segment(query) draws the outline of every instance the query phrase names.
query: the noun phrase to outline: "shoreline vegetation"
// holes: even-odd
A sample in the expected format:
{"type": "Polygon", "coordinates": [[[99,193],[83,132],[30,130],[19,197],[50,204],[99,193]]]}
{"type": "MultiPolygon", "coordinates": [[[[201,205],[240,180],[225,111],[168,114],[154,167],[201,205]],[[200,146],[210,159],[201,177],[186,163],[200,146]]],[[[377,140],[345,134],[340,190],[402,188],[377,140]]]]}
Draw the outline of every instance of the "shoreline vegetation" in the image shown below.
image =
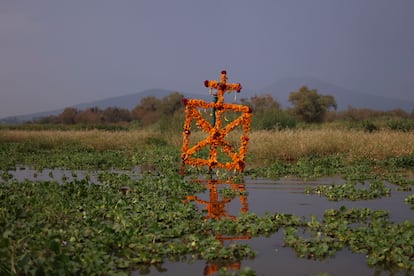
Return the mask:
{"type": "MultiPolygon", "coordinates": [[[[294,130],[268,130],[252,131],[249,136],[248,152],[246,157],[248,168],[253,168],[270,165],[274,162],[295,162],[302,158],[321,158],[331,156],[340,156],[348,163],[357,162],[363,160],[376,161],[407,156],[414,154],[414,132],[405,132],[386,130],[367,132],[359,130],[311,129],[296,129],[294,130]]],[[[159,131],[145,130],[113,131],[106,131],[94,129],[88,130],[15,130],[1,129],[0,134],[0,144],[7,143],[20,143],[25,144],[33,149],[47,145],[47,147],[56,149],[71,146],[92,150],[101,151],[111,150],[120,151],[129,156],[149,146],[165,146],[180,151],[182,143],[182,134],[178,132],[172,133],[164,133],[159,131]]],[[[239,133],[235,132],[227,137],[227,140],[236,145],[239,143],[239,133]]],[[[195,131],[190,138],[194,141],[199,141],[205,137],[205,133],[195,131]]]]}

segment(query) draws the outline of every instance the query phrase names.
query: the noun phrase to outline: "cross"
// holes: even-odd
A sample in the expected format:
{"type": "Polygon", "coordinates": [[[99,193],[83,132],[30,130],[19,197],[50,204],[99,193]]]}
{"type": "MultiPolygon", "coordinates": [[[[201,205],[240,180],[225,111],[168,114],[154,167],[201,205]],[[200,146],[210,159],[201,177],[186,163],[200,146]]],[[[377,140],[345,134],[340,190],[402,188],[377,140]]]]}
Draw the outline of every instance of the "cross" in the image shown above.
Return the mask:
{"type": "Polygon", "coordinates": [[[233,84],[227,83],[227,72],[223,70],[220,77],[220,81],[214,81],[206,80],[203,84],[211,89],[217,89],[217,93],[214,94],[214,102],[209,103],[202,100],[190,99],[183,99],[183,102],[186,107],[186,116],[184,124],[183,140],[182,155],[183,165],[187,164],[195,166],[208,166],[210,171],[213,168],[222,168],[230,170],[243,171],[245,166],[244,160],[247,149],[248,139],[248,134],[250,127],[250,119],[252,112],[250,107],[241,105],[224,103],[224,93],[235,91],[240,92],[242,88],[240,83],[233,84]],[[190,143],[191,125],[193,120],[204,131],[208,133],[208,137],[200,141],[196,144],[190,147],[190,143]],[[240,137],[240,146],[238,152],[225,138],[228,133],[241,124],[243,133],[240,137]],[[223,125],[223,117],[225,111],[232,111],[236,113],[241,113],[239,117],[228,123],[223,125]],[[208,109],[213,108],[213,123],[208,122],[201,114],[199,109],[208,109]],[[195,154],[205,147],[209,147],[209,159],[197,158],[195,154]],[[218,146],[226,157],[231,161],[226,161],[219,157],[218,146]]]}
{"type": "MultiPolygon", "coordinates": [[[[229,92],[237,91],[239,94],[242,88],[242,87],[240,83],[233,84],[227,83],[227,79],[228,79],[226,70],[222,70],[221,73],[220,77],[220,81],[212,80],[205,80],[204,83],[205,87],[207,87],[211,89],[217,89],[217,93],[213,94],[214,98],[214,102],[216,103],[216,106],[221,107],[224,101],[224,93],[226,92],[231,93],[229,92]]],[[[213,108],[213,120],[212,125],[215,126],[216,124],[216,108],[213,108]]]]}

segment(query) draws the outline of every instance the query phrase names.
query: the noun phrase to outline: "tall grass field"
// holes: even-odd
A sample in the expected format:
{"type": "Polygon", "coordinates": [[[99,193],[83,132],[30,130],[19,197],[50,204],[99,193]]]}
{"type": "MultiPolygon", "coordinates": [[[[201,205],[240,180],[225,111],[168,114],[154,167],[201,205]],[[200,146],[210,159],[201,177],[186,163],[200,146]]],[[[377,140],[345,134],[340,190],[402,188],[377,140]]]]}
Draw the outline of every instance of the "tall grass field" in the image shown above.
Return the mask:
{"type": "MultiPolygon", "coordinates": [[[[345,130],[317,129],[315,130],[254,131],[250,134],[247,157],[247,166],[256,167],[277,160],[284,162],[293,162],[302,157],[323,157],[333,155],[341,155],[349,161],[366,160],[382,160],[392,157],[399,157],[414,154],[414,132],[402,132],[386,130],[371,133],[360,130],[345,130]]],[[[131,153],[149,144],[161,146],[169,146],[179,150],[182,142],[182,133],[163,133],[158,131],[144,130],[117,131],[87,130],[71,130],[67,131],[51,130],[30,131],[24,130],[1,130],[0,135],[0,143],[21,143],[46,144],[51,147],[57,148],[75,144],[82,147],[101,151],[108,150],[118,150],[131,153]]],[[[202,132],[194,132],[190,138],[193,144],[205,138],[206,134],[202,132]]],[[[241,133],[236,132],[228,135],[226,139],[237,146],[241,133]]]]}

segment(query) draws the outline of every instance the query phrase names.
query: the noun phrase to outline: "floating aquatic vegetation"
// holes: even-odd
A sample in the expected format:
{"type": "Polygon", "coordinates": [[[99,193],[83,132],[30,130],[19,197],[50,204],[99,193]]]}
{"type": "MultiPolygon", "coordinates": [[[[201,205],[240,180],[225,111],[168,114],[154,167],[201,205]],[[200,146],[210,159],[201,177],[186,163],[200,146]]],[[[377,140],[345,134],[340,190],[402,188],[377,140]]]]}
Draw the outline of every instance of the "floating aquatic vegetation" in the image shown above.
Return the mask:
{"type": "Polygon", "coordinates": [[[387,220],[387,213],[381,210],[373,211],[366,208],[358,209],[349,209],[342,207],[338,210],[326,210],[324,217],[324,221],[319,223],[314,216],[308,223],[308,227],[303,228],[301,235],[299,229],[294,227],[287,227],[285,230],[285,241],[287,245],[295,249],[299,257],[318,259],[332,256],[339,250],[346,247],[356,253],[363,253],[367,255],[367,263],[372,266],[380,266],[386,269],[396,267],[401,269],[414,270],[414,223],[407,221],[396,224],[387,220]]]}
{"type": "MultiPolygon", "coordinates": [[[[76,143],[59,145],[26,141],[21,143],[0,143],[0,274],[113,274],[128,274],[132,269],[145,273],[151,267],[163,271],[163,262],[201,260],[208,262],[227,263],[252,258],[258,254],[246,243],[223,243],[215,237],[270,237],[279,231],[284,233],[285,245],[295,250],[300,257],[315,259],[329,258],[342,249],[367,256],[367,264],[377,267],[381,271],[404,271],[411,272],[414,268],[414,229],[412,220],[395,223],[389,220],[387,211],[364,208],[351,208],[327,209],[320,220],[315,216],[307,218],[272,211],[262,216],[248,212],[243,213],[235,219],[205,219],[205,213],[199,211],[194,203],[182,203],[186,197],[205,191],[204,186],[179,175],[180,150],[171,146],[137,145],[133,151],[111,150],[101,150],[76,143]],[[32,166],[37,172],[38,177],[33,180],[16,181],[13,177],[17,164],[32,166]],[[63,177],[54,172],[48,181],[41,180],[41,175],[56,167],[68,169],[63,177]],[[133,168],[135,165],[145,169],[140,177],[110,169],[133,168]],[[77,169],[91,170],[91,176],[95,171],[98,182],[91,181],[91,177],[83,177],[77,169]]],[[[408,169],[412,158],[395,158],[378,170],[378,162],[369,161],[347,162],[346,156],[334,155],[329,157],[304,157],[298,162],[271,162],[268,167],[246,171],[260,176],[282,177],[292,175],[308,180],[327,175],[341,175],[346,184],[320,186],[310,188],[309,192],[319,191],[337,200],[353,200],[376,199],[389,195],[389,185],[383,182],[388,181],[407,192],[413,185],[412,178],[406,176],[403,169],[408,169]]],[[[249,195],[244,191],[223,189],[221,196],[230,198],[249,195]]],[[[412,207],[412,196],[407,196],[404,201],[412,207]]]]}
{"type": "Polygon", "coordinates": [[[410,205],[412,210],[413,208],[414,210],[414,195],[411,195],[407,197],[404,199],[404,202],[410,205]]]}
{"type": "Polygon", "coordinates": [[[330,200],[334,201],[345,200],[360,200],[373,199],[385,196],[390,196],[391,193],[391,189],[386,187],[383,181],[376,180],[372,180],[369,184],[369,188],[365,188],[362,184],[351,183],[339,184],[326,185],[322,185],[315,187],[307,187],[305,190],[306,193],[311,194],[316,194],[326,196],[330,200]]]}

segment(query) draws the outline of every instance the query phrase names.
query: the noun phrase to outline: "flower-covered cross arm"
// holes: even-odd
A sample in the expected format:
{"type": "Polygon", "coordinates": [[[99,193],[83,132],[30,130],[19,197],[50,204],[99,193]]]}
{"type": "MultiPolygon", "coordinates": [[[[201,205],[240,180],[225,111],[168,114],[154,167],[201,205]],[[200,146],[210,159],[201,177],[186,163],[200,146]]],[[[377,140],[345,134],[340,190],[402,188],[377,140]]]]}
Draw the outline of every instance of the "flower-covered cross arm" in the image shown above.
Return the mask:
{"type": "Polygon", "coordinates": [[[219,94],[224,94],[224,92],[229,92],[235,91],[239,93],[241,91],[242,87],[240,83],[230,84],[232,83],[227,83],[227,73],[224,69],[221,73],[220,77],[220,81],[212,80],[205,80],[204,83],[205,87],[218,90],[219,94]],[[219,92],[222,91],[222,93],[219,92]]]}

